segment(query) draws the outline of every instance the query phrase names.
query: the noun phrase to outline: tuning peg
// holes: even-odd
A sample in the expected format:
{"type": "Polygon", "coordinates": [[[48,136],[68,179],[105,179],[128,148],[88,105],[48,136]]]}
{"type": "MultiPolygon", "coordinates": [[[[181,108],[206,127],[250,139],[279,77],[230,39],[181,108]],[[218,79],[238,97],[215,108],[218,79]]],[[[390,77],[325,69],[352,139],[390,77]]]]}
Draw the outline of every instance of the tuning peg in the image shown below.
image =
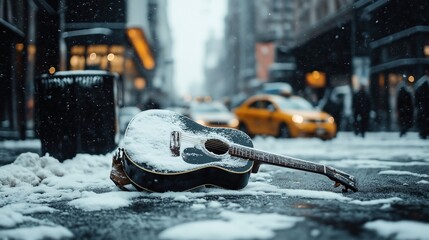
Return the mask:
{"type": "Polygon", "coordinates": [[[334,188],[336,188],[340,186],[341,184],[339,182],[335,182],[334,184],[334,188]]]}

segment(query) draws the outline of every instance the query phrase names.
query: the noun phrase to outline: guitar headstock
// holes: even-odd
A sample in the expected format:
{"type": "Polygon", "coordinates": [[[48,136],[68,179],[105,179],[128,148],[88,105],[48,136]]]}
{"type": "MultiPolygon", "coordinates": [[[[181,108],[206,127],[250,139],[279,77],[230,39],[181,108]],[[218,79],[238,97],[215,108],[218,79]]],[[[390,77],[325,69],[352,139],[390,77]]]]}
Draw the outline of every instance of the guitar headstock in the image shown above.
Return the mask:
{"type": "Polygon", "coordinates": [[[357,185],[357,181],[355,177],[346,173],[331,167],[327,166],[326,167],[326,174],[329,178],[335,182],[334,187],[339,187],[337,186],[343,185],[344,187],[343,192],[347,192],[349,188],[350,189],[354,192],[358,191],[357,185]]]}

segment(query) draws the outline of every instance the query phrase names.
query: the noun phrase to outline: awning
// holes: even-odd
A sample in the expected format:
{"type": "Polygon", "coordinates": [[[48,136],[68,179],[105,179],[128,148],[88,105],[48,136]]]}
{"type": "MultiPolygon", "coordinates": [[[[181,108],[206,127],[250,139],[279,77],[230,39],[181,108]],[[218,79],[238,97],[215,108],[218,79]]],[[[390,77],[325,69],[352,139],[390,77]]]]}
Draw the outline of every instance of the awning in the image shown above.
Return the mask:
{"type": "Polygon", "coordinates": [[[128,28],[127,31],[127,35],[133,47],[136,52],[138,57],[146,70],[153,70],[155,67],[156,63],[150,47],[148,42],[143,32],[140,28],[128,28]]]}

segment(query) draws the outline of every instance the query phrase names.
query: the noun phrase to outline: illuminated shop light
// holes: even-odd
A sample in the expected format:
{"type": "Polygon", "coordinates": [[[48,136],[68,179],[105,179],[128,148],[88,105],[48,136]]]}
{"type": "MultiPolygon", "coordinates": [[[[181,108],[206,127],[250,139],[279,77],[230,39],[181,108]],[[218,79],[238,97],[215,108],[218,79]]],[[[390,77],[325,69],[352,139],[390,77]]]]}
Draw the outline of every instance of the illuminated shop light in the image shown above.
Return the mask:
{"type": "Polygon", "coordinates": [[[306,81],[307,83],[310,87],[319,88],[325,87],[326,83],[326,74],[322,72],[316,71],[312,71],[311,73],[307,73],[306,76],[306,81]]]}
{"type": "Polygon", "coordinates": [[[17,43],[15,46],[16,50],[20,52],[21,50],[22,52],[24,48],[24,44],[22,43],[17,43]]]}
{"type": "Polygon", "coordinates": [[[130,28],[128,29],[127,30],[127,34],[139,58],[143,65],[146,69],[151,70],[155,67],[155,61],[153,55],[152,55],[150,47],[146,39],[142,30],[138,28],[130,28]]]}
{"type": "Polygon", "coordinates": [[[89,57],[90,60],[95,60],[97,56],[96,53],[91,53],[89,57]]]}
{"type": "Polygon", "coordinates": [[[425,56],[429,56],[429,45],[425,45],[424,48],[424,52],[425,56]]]}
{"type": "Polygon", "coordinates": [[[115,57],[116,56],[112,53],[109,53],[107,56],[107,60],[109,61],[113,61],[115,57]]]}
{"type": "Polygon", "coordinates": [[[146,80],[142,77],[139,77],[135,79],[134,82],[134,87],[138,90],[143,90],[145,88],[146,84],[146,80]]]}
{"type": "Polygon", "coordinates": [[[50,74],[54,74],[56,71],[55,67],[50,67],[48,71],[49,71],[50,74]]]}

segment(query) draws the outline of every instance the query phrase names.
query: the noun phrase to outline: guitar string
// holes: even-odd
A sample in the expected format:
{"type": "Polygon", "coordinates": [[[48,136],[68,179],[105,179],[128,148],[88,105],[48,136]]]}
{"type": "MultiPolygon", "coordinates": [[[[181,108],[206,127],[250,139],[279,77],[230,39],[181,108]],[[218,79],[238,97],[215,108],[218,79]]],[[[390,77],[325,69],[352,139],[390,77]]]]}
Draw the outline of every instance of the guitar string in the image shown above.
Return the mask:
{"type": "MultiPolygon", "coordinates": [[[[192,143],[199,144],[207,143],[207,140],[211,140],[209,139],[201,139],[195,136],[193,136],[186,134],[181,133],[181,138],[186,141],[188,141],[192,143]]],[[[214,139],[220,141],[220,143],[216,141],[210,142],[209,141],[210,149],[214,150],[218,150],[220,151],[225,149],[225,146],[227,146],[229,150],[230,146],[230,144],[218,139],[214,139]]],[[[324,169],[324,174],[326,175],[327,170],[326,165],[322,165],[324,169]]]]}
{"type": "MultiPolygon", "coordinates": [[[[229,148],[226,152],[229,152],[230,144],[228,143],[223,142],[218,139],[214,139],[220,141],[221,141],[221,143],[215,142],[217,141],[212,142],[208,142],[209,145],[209,149],[207,149],[207,146],[205,146],[208,151],[212,150],[214,151],[225,152],[225,147],[229,148]]],[[[200,144],[204,143],[204,146],[207,142],[207,141],[204,140],[211,140],[209,139],[200,139],[197,137],[185,134],[182,134],[181,137],[183,140],[192,142],[196,144],[200,144]]],[[[320,166],[324,167],[323,168],[323,172],[326,176],[326,167],[324,164],[320,166]]],[[[285,162],[281,161],[280,160],[280,159],[276,158],[276,163],[281,164],[285,162]]],[[[296,160],[293,158],[287,157],[285,156],[281,156],[287,158],[291,160],[296,160]]],[[[298,159],[295,159],[301,162],[306,162],[306,161],[298,159]]],[[[269,161],[270,163],[274,163],[274,161],[269,161]]],[[[321,171],[316,171],[319,172],[321,171]]]]}
{"type": "MultiPolygon", "coordinates": [[[[221,141],[221,143],[213,142],[203,142],[206,140],[211,140],[209,139],[200,139],[197,137],[186,134],[182,134],[184,135],[181,135],[182,139],[198,144],[201,144],[206,146],[205,143],[208,143],[209,150],[210,150],[224,151],[226,146],[229,149],[226,151],[229,151],[230,145],[229,143],[222,142],[222,141],[218,139],[214,139],[220,141],[221,141]]],[[[283,158],[287,158],[291,160],[296,160],[300,162],[306,162],[308,161],[297,159],[293,159],[295,158],[284,156],[280,156],[283,158]]],[[[323,165],[321,165],[325,168],[327,166],[323,165]]],[[[276,161],[279,161],[278,157],[276,161]]],[[[326,172],[326,171],[327,170],[323,171],[326,172]]]]}
{"type": "Polygon", "coordinates": [[[218,139],[214,139],[220,141],[221,143],[215,142],[217,141],[212,142],[208,142],[205,140],[211,140],[209,139],[199,139],[198,137],[187,134],[181,134],[181,138],[186,141],[197,144],[201,144],[207,147],[208,145],[209,149],[207,150],[211,150],[224,151],[226,147],[227,148],[229,149],[225,151],[228,152],[231,145],[218,139]],[[208,144],[207,146],[205,145],[208,144]]]}
{"type": "MultiPolygon", "coordinates": [[[[212,151],[210,150],[217,151],[224,153],[229,152],[230,144],[228,143],[226,143],[218,139],[212,138],[219,141],[222,143],[214,142],[208,142],[205,140],[211,140],[209,139],[201,139],[195,136],[194,136],[187,134],[181,134],[181,138],[186,141],[197,144],[201,144],[205,146],[207,150],[212,151]],[[225,149],[225,148],[227,148],[226,152],[225,149]]],[[[279,161],[278,157],[277,159],[276,157],[276,161],[279,165],[283,161],[279,161]]],[[[274,161],[273,161],[269,161],[267,162],[274,163],[274,161]]]]}
{"type": "Polygon", "coordinates": [[[201,144],[205,146],[207,150],[219,151],[220,152],[224,153],[229,152],[231,145],[231,144],[215,138],[211,138],[218,141],[207,141],[211,139],[209,138],[205,139],[201,138],[196,137],[198,136],[193,136],[189,134],[185,133],[181,133],[181,138],[186,141],[197,144],[201,144]]]}
{"type": "MultiPolygon", "coordinates": [[[[224,151],[226,146],[228,148],[227,152],[228,151],[231,145],[228,143],[224,142],[221,140],[213,138],[214,139],[220,141],[221,143],[215,142],[217,141],[212,142],[208,142],[205,140],[210,140],[210,138],[206,139],[199,138],[195,136],[189,135],[191,134],[181,133],[181,138],[186,141],[197,144],[201,144],[205,146],[207,146],[205,144],[207,143],[210,150],[213,150],[224,151]]],[[[288,158],[292,160],[294,160],[294,159],[290,157],[282,156],[284,158],[288,158]]],[[[296,160],[304,162],[306,162],[307,161],[297,159],[296,160]]]]}
{"type": "Polygon", "coordinates": [[[193,136],[189,134],[181,132],[181,138],[184,140],[192,143],[204,145],[206,148],[209,147],[208,151],[209,150],[213,150],[223,152],[228,152],[231,145],[231,144],[228,143],[218,139],[212,138],[215,140],[217,140],[221,142],[219,143],[216,141],[212,142],[208,142],[206,141],[211,139],[210,138],[206,139],[196,137],[198,136],[193,136]],[[224,151],[227,146],[228,150],[224,151]]]}

